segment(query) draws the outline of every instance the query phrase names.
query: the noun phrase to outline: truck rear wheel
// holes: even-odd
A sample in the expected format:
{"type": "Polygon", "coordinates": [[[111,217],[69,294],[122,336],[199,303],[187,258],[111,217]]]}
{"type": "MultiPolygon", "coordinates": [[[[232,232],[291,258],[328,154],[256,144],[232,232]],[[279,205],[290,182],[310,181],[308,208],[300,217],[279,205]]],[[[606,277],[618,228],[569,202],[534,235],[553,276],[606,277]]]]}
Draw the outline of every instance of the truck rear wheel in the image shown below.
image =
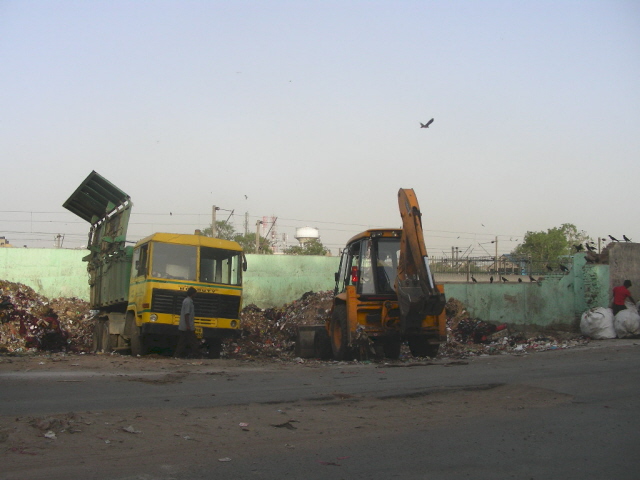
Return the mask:
{"type": "Polygon", "coordinates": [[[335,305],[331,319],[330,328],[331,344],[333,356],[336,360],[347,360],[349,356],[348,335],[348,330],[347,311],[345,305],[335,305]]]}
{"type": "Polygon", "coordinates": [[[439,349],[439,344],[433,344],[429,342],[429,337],[422,335],[412,335],[408,337],[408,341],[409,347],[411,352],[414,357],[436,357],[439,349]]]}

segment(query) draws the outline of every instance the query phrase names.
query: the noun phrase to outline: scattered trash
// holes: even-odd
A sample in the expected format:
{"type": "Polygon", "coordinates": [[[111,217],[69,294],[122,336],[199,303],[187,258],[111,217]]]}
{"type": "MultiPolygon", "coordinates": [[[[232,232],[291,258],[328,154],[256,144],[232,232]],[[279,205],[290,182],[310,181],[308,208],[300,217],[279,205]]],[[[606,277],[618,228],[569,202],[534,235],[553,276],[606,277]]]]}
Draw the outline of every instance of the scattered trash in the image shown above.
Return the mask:
{"type": "Polygon", "coordinates": [[[279,428],[286,428],[290,430],[295,430],[298,428],[291,424],[294,422],[296,423],[300,423],[296,420],[290,420],[281,424],[271,424],[272,427],[279,428]]]}
{"type": "Polygon", "coordinates": [[[47,431],[44,435],[45,438],[51,439],[55,439],[57,438],[56,434],[52,431],[47,431]]]}
{"type": "Polygon", "coordinates": [[[223,457],[225,458],[219,458],[218,461],[221,462],[230,462],[231,460],[231,458],[227,457],[223,457]]]}
{"type": "Polygon", "coordinates": [[[129,427],[123,427],[122,430],[128,433],[137,434],[142,433],[141,431],[137,430],[132,426],[127,426],[129,427]]]}

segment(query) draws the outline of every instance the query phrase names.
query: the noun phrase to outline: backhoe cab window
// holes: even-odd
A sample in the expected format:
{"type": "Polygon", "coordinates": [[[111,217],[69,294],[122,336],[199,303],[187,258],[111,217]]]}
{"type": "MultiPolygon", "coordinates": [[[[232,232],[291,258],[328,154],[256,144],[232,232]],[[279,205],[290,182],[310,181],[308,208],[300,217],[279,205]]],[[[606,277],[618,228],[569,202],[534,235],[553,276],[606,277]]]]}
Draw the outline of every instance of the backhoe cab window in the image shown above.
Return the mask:
{"type": "Polygon", "coordinates": [[[158,278],[185,280],[196,281],[197,252],[197,246],[179,245],[154,242],[152,264],[152,276],[158,278]]]}
{"type": "Polygon", "coordinates": [[[200,257],[200,282],[225,284],[232,285],[241,285],[241,255],[239,252],[202,247],[200,257]]]}

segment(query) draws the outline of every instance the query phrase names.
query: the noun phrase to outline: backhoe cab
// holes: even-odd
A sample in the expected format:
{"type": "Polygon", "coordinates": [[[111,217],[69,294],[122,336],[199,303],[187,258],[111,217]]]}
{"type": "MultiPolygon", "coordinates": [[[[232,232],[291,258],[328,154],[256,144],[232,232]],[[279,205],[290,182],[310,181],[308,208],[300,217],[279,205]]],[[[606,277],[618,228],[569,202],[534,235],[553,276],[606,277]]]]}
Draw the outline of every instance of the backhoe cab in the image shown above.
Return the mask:
{"type": "Polygon", "coordinates": [[[419,207],[413,189],[401,189],[398,194],[400,211],[403,221],[403,229],[373,229],[360,233],[349,240],[342,254],[339,270],[334,277],[336,281],[332,313],[324,328],[315,331],[314,350],[317,356],[342,360],[354,357],[364,358],[372,354],[379,358],[383,356],[393,359],[399,358],[402,342],[407,341],[413,356],[433,356],[437,354],[440,343],[446,339],[445,298],[442,285],[436,285],[430,269],[424,241],[419,207]]]}

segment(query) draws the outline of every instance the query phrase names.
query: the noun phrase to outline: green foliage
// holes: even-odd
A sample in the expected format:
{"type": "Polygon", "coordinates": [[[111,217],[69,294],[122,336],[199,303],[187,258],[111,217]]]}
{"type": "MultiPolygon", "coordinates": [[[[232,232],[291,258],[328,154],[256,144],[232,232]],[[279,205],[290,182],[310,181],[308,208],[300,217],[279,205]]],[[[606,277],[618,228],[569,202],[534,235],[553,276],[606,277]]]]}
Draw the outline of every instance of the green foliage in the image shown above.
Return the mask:
{"type": "Polygon", "coordinates": [[[284,250],[284,253],[290,255],[317,255],[324,256],[331,252],[324,246],[319,239],[313,239],[306,242],[302,245],[298,245],[289,247],[284,250]]]}
{"type": "Polygon", "coordinates": [[[273,254],[273,251],[270,245],[268,240],[264,237],[260,236],[259,242],[259,252],[256,252],[256,233],[249,233],[245,235],[240,234],[236,234],[233,240],[240,244],[242,246],[244,253],[249,254],[253,254],[257,253],[264,254],[273,254]]]}
{"type": "MultiPolygon", "coordinates": [[[[223,220],[224,221],[216,221],[216,237],[225,240],[234,240],[234,238],[237,234],[234,229],[233,225],[228,222],[223,220]]],[[[211,226],[210,226],[202,230],[202,234],[211,238],[212,234],[212,230],[211,226]]]]}
{"type": "Polygon", "coordinates": [[[591,239],[584,231],[578,231],[575,225],[571,224],[562,224],[561,226],[548,229],[546,232],[542,231],[536,232],[529,231],[525,234],[523,243],[519,244],[512,252],[512,255],[516,257],[528,257],[534,263],[559,264],[561,258],[575,253],[574,245],[581,244],[591,239]]]}
{"type": "MultiPolygon", "coordinates": [[[[248,254],[252,254],[256,253],[256,233],[249,233],[245,235],[236,232],[232,224],[226,221],[216,221],[216,237],[225,240],[234,241],[238,243],[242,246],[244,253],[248,254]]],[[[261,236],[260,239],[260,249],[259,253],[264,254],[273,254],[273,251],[267,239],[261,236]]],[[[212,228],[210,226],[202,230],[202,234],[206,236],[212,236],[212,228]]]]}

